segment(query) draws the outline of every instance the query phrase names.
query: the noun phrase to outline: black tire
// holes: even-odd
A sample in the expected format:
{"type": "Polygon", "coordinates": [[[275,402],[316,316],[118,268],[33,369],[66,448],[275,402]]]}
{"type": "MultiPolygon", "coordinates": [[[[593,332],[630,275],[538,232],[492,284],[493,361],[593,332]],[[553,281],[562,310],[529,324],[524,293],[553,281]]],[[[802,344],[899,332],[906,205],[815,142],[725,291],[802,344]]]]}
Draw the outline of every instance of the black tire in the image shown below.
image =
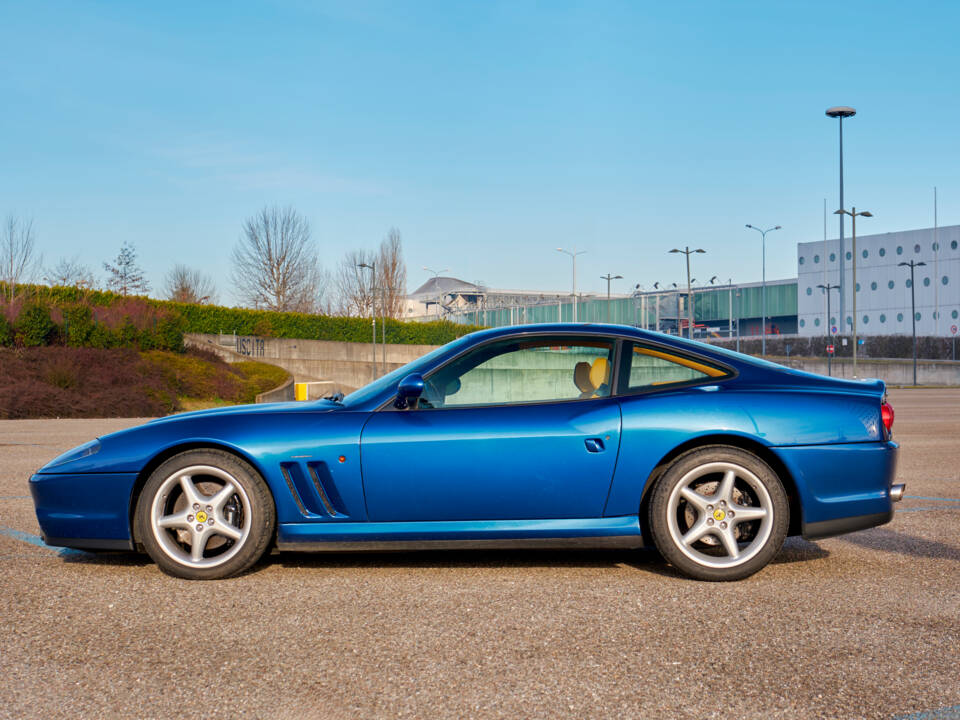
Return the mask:
{"type": "Polygon", "coordinates": [[[232,454],[217,449],[196,449],[175,455],[163,463],[150,475],[137,501],[135,520],[136,537],[149,555],[165,573],[192,581],[228,578],[244,572],[261,558],[273,539],[276,523],[276,510],[269,488],[253,467],[232,454]],[[192,555],[195,546],[199,546],[200,558],[192,555]],[[190,480],[184,485],[183,476],[190,480]]]}
{"type": "Polygon", "coordinates": [[[782,483],[768,464],[754,454],[737,447],[714,445],[694,449],[678,457],[656,482],[648,511],[649,527],[656,547],[667,561],[683,574],[695,579],[709,581],[732,581],[748,577],[766,566],[778,554],[789,528],[789,503],[782,483]],[[733,473],[732,490],[723,496],[724,482],[729,473],[733,473]],[[692,490],[694,495],[689,501],[680,491],[692,490]],[[707,495],[697,488],[706,488],[707,495]]]}

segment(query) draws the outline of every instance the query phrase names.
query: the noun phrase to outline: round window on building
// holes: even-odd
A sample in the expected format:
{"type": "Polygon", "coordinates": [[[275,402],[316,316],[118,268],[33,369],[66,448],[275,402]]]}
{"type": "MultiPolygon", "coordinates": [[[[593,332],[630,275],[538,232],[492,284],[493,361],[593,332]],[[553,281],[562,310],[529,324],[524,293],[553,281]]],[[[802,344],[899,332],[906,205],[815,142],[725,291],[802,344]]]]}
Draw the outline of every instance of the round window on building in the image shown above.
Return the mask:
{"type": "Polygon", "coordinates": [[[956,309],[952,311],[951,315],[953,319],[958,319],[958,309],[957,311],[956,309]]]}
{"type": "Polygon", "coordinates": [[[918,321],[922,320],[921,319],[921,314],[920,312],[916,312],[915,315],[915,319],[918,321]]]}
{"type": "Polygon", "coordinates": [[[895,285],[894,281],[890,280],[889,282],[888,280],[888,287],[889,289],[893,289],[895,286],[895,285]]]}
{"type": "Polygon", "coordinates": [[[907,279],[905,282],[906,287],[908,288],[912,287],[913,284],[911,279],[907,279]]]}
{"type": "Polygon", "coordinates": [[[877,282],[873,281],[875,282],[871,282],[871,289],[875,291],[876,289],[877,291],[878,286],[877,282]]]}
{"type": "Polygon", "coordinates": [[[812,295],[812,288],[810,287],[809,286],[806,290],[806,294],[809,296],[812,295]]]}
{"type": "Polygon", "coordinates": [[[880,257],[884,257],[886,253],[884,248],[880,248],[878,251],[878,253],[880,257]]]}
{"type": "Polygon", "coordinates": [[[939,313],[938,311],[935,311],[932,313],[933,319],[939,319],[939,313]]]}
{"type": "Polygon", "coordinates": [[[830,319],[830,323],[831,325],[835,325],[836,323],[836,317],[831,317],[830,319]]]}
{"type": "Polygon", "coordinates": [[[932,249],[934,252],[938,252],[939,250],[939,244],[938,242],[934,242],[932,245],[932,249]]]}
{"type": "Polygon", "coordinates": [[[869,255],[868,250],[864,249],[862,252],[862,256],[865,260],[869,255]]]}
{"type": "Polygon", "coordinates": [[[868,315],[864,315],[863,318],[863,322],[864,324],[868,324],[869,322],[869,317],[868,315]]]}
{"type": "Polygon", "coordinates": [[[804,319],[800,319],[799,322],[799,326],[802,327],[800,328],[805,327],[805,321],[804,319]]]}
{"type": "Polygon", "coordinates": [[[851,260],[852,259],[852,255],[851,251],[847,251],[845,255],[845,256],[847,260],[851,260]]]}
{"type": "Polygon", "coordinates": [[[817,254],[815,254],[813,258],[815,264],[818,264],[820,261],[820,256],[817,254]]]}
{"type": "Polygon", "coordinates": [[[856,288],[856,292],[860,292],[861,288],[860,283],[857,283],[855,287],[856,288]]]}
{"type": "Polygon", "coordinates": [[[898,313],[897,316],[897,320],[898,322],[902,322],[903,320],[903,313],[898,313]]]}
{"type": "Polygon", "coordinates": [[[879,319],[880,323],[885,323],[886,321],[886,315],[884,314],[880,314],[879,319]]]}
{"type": "Polygon", "coordinates": [[[814,321],[815,326],[819,327],[821,323],[819,318],[815,318],[814,321]]]}
{"type": "Polygon", "coordinates": [[[920,244],[916,244],[914,248],[915,253],[919,254],[921,250],[921,246],[920,244]]]}
{"type": "Polygon", "coordinates": [[[925,287],[929,287],[930,285],[930,279],[929,277],[925,277],[923,280],[923,284],[925,287]]]}
{"type": "Polygon", "coordinates": [[[902,255],[903,250],[902,246],[898,246],[896,249],[897,256],[898,255],[902,255]]]}
{"type": "Polygon", "coordinates": [[[834,253],[830,253],[829,260],[831,262],[835,262],[836,260],[836,254],[834,253]]]}
{"type": "Polygon", "coordinates": [[[852,317],[847,315],[846,322],[848,326],[852,327],[852,317]]]}
{"type": "Polygon", "coordinates": [[[954,241],[951,241],[951,245],[950,245],[952,250],[956,250],[958,247],[958,243],[955,239],[954,241]]]}
{"type": "Polygon", "coordinates": [[[803,265],[805,261],[805,258],[802,256],[800,256],[798,262],[801,265],[803,265]]]}
{"type": "Polygon", "coordinates": [[[942,284],[946,286],[949,282],[949,278],[946,275],[942,277],[942,284]]]}

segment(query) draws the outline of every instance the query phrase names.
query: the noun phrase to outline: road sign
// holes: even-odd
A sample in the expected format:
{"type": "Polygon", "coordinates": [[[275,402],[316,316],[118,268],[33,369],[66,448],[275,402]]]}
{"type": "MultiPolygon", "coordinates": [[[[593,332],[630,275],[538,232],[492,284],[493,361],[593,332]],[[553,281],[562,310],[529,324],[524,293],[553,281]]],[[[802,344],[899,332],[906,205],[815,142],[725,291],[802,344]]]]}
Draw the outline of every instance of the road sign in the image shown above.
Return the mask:
{"type": "Polygon", "coordinates": [[[956,325],[952,325],[951,328],[951,333],[955,335],[957,334],[958,330],[958,326],[956,325]]]}
{"type": "Polygon", "coordinates": [[[838,333],[838,329],[837,326],[832,326],[831,329],[831,333],[835,335],[836,334],[838,333]]]}
{"type": "Polygon", "coordinates": [[[833,344],[830,344],[826,346],[826,348],[827,354],[831,355],[835,353],[835,348],[833,344]]]}

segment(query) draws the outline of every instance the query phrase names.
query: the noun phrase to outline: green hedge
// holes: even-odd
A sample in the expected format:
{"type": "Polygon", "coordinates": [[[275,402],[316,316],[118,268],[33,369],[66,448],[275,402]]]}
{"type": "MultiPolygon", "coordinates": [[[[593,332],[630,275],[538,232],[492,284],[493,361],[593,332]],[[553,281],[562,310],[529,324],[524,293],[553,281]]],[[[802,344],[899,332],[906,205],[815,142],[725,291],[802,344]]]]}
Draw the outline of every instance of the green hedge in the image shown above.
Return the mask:
{"type": "MultiPolygon", "coordinates": [[[[110,292],[63,287],[19,286],[17,292],[25,301],[4,306],[0,299],[0,344],[24,346],[59,344],[79,347],[181,350],[185,333],[216,333],[355,342],[368,342],[371,337],[371,318],[339,317],[179,303],[142,297],[124,297],[110,292]]],[[[441,321],[423,323],[388,319],[386,323],[386,341],[398,344],[441,345],[480,328],[441,321]]],[[[383,330],[378,317],[376,337],[381,338],[383,330]]]]}

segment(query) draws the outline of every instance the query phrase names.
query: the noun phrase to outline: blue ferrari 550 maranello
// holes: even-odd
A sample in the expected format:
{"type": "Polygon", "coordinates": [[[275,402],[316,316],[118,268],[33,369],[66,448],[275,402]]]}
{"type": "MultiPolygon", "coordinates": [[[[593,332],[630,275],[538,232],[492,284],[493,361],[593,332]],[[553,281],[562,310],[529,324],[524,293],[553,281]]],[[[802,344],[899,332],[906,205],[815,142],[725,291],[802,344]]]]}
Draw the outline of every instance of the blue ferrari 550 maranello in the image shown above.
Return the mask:
{"type": "Polygon", "coordinates": [[[679,571],[701,580],[735,580],[761,570],[778,552],[788,533],[820,538],[888,523],[905,486],[893,484],[898,446],[891,440],[893,417],[882,381],[844,381],[797,371],[701,343],[616,325],[554,324],[492,329],[462,337],[350,394],[315,402],[257,405],[179,414],[102,437],[56,458],[31,477],[30,485],[45,542],[74,548],[143,550],[167,573],[190,579],[224,578],[247,570],[274,544],[281,550],[417,549],[458,547],[653,546],[679,571]]]}

